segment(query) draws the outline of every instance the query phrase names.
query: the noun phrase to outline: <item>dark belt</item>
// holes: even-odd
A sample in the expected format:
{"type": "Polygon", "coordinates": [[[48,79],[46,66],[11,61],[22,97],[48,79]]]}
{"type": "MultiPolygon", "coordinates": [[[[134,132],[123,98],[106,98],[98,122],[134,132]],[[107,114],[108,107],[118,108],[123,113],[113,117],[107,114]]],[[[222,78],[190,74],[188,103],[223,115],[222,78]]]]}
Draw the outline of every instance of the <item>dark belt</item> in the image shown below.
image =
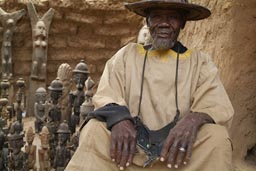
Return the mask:
{"type": "Polygon", "coordinates": [[[143,124],[139,117],[136,117],[134,118],[135,122],[135,127],[137,131],[137,144],[146,154],[149,158],[144,164],[144,167],[150,166],[155,160],[159,158],[164,142],[168,135],[170,131],[176,124],[176,122],[174,121],[168,124],[164,127],[158,130],[151,130],[146,126],[143,124]]]}

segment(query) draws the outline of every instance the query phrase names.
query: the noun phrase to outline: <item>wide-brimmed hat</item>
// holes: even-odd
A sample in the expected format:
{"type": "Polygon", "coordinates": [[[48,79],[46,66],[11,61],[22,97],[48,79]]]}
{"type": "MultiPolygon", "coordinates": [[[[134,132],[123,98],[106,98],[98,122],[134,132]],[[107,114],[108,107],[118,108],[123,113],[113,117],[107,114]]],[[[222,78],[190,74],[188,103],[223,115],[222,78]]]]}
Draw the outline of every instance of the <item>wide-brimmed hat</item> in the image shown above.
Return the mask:
{"type": "Polygon", "coordinates": [[[139,15],[145,17],[147,17],[150,10],[151,9],[172,9],[182,11],[186,16],[186,20],[199,20],[204,19],[210,16],[211,14],[210,10],[205,7],[198,5],[190,3],[189,4],[187,0],[141,0],[141,1],[130,3],[126,3],[124,4],[126,8],[133,12],[134,12],[139,15]]]}

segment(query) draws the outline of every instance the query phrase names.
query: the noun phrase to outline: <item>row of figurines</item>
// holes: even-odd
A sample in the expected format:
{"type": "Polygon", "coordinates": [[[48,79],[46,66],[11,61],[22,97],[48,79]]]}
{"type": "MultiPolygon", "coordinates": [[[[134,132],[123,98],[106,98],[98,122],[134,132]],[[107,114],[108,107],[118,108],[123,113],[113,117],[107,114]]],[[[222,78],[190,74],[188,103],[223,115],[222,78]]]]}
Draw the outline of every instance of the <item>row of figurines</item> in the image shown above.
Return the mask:
{"type": "Polygon", "coordinates": [[[43,125],[47,122],[51,122],[58,123],[63,120],[67,120],[69,126],[72,134],[76,131],[76,126],[83,122],[86,117],[88,113],[94,110],[94,106],[92,103],[93,92],[93,88],[95,84],[93,80],[88,76],[89,72],[87,64],[82,60],[76,65],[74,70],[67,64],[61,64],[58,70],[57,79],[53,80],[48,88],[50,96],[50,100],[47,100],[47,91],[42,87],[40,87],[36,90],[35,95],[34,113],[36,118],[35,124],[35,128],[36,132],[40,131],[43,125]],[[72,85],[72,79],[76,86],[76,90],[72,91],[71,89],[72,85]]]}
{"type": "MultiPolygon", "coordinates": [[[[62,64],[58,70],[58,77],[54,80],[53,80],[48,88],[49,92],[50,100],[47,100],[48,97],[46,89],[42,87],[38,88],[35,93],[35,98],[34,111],[36,120],[35,121],[35,128],[36,132],[42,132],[45,125],[49,129],[50,135],[50,150],[48,158],[51,164],[51,167],[56,167],[53,161],[63,161],[61,160],[55,160],[54,157],[56,153],[56,147],[61,142],[57,138],[60,136],[57,128],[61,128],[60,124],[63,119],[68,118],[68,122],[65,122],[66,127],[70,135],[72,130],[72,135],[76,137],[77,134],[73,134],[76,130],[76,127],[80,120],[83,121],[87,113],[93,110],[92,100],[94,83],[92,79],[88,75],[89,73],[88,68],[84,61],[80,61],[73,71],[68,64],[62,64]],[[76,86],[76,91],[71,91],[72,76],[76,86]],[[70,115],[62,115],[65,112],[70,115]],[[85,86],[86,90],[84,91],[85,86]]],[[[11,135],[14,129],[19,129],[18,123],[22,124],[22,114],[26,110],[20,106],[25,106],[20,102],[16,106],[14,114],[11,114],[10,106],[8,106],[8,98],[2,98],[0,100],[0,129],[4,132],[7,137],[11,135]],[[11,124],[14,119],[11,117],[17,117],[15,124],[11,124]]],[[[19,170],[22,161],[27,162],[24,157],[23,158],[20,151],[17,155],[13,155],[14,158],[20,157],[23,159],[16,163],[6,165],[10,168],[19,168],[14,170],[19,170]]],[[[7,141],[11,150],[13,145],[20,144],[21,140],[20,139],[16,141],[16,137],[21,138],[23,134],[20,135],[16,133],[15,141],[7,141]]],[[[24,88],[25,82],[20,78],[16,83],[16,85],[20,85],[21,79],[23,86],[17,86],[21,88],[16,93],[24,96],[24,88]]],[[[77,141],[73,137],[73,142],[77,142],[67,146],[74,152],[78,144],[78,139],[77,141]]],[[[8,86],[3,86],[4,91],[1,91],[3,97],[8,93],[8,86]]],[[[20,127],[21,132],[24,127],[20,127]]],[[[6,160],[1,162],[6,164],[6,160]]],[[[12,163],[11,160],[7,163],[12,163]]],[[[42,168],[46,166],[39,166],[42,168]]],[[[57,169],[60,170],[61,166],[57,169]]],[[[2,151],[6,151],[8,148],[2,151]]]]}
{"type": "Polygon", "coordinates": [[[38,150],[40,171],[49,171],[53,168],[59,171],[64,171],[64,170],[75,151],[78,145],[79,137],[77,133],[70,137],[71,133],[68,125],[65,121],[61,123],[55,133],[52,132],[52,125],[47,125],[43,127],[41,133],[40,131],[41,148],[37,150],[37,146],[33,144],[35,134],[31,126],[26,133],[26,144],[24,147],[24,140],[25,134],[23,130],[23,125],[18,120],[11,125],[9,133],[6,135],[0,128],[0,171],[7,171],[9,170],[14,171],[27,171],[31,170],[35,171],[37,170],[36,163],[36,155],[38,150]],[[24,150],[21,149],[24,148],[24,150]]]}
{"type": "MultiPolygon", "coordinates": [[[[57,79],[53,80],[48,88],[49,92],[50,100],[48,98],[48,94],[45,88],[41,87],[38,88],[35,93],[34,114],[36,119],[35,122],[35,129],[38,133],[42,128],[42,126],[49,122],[59,123],[66,119],[70,127],[72,133],[74,133],[77,125],[84,120],[88,113],[94,109],[92,101],[94,82],[90,77],[88,77],[89,72],[87,64],[82,60],[76,65],[74,70],[66,63],[60,65],[59,70],[58,68],[57,79]],[[76,86],[76,90],[72,91],[71,89],[72,85],[72,77],[73,75],[73,80],[76,86]]],[[[8,119],[17,118],[15,119],[22,123],[22,116],[26,110],[25,107],[25,95],[24,91],[25,83],[23,79],[19,79],[16,83],[18,90],[16,94],[16,102],[10,105],[8,99],[8,89],[10,86],[8,82],[4,84],[0,84],[1,88],[0,111],[0,118],[2,118],[2,122],[0,125],[2,128],[6,124],[8,119]]]]}

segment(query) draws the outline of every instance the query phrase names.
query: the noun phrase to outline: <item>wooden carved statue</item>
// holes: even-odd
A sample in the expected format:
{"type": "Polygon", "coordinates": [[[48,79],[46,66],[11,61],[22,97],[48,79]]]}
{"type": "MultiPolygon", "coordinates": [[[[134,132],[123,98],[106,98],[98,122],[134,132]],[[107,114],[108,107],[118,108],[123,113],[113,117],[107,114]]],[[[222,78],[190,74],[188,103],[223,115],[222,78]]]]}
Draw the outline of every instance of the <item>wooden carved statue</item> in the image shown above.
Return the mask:
{"type": "Polygon", "coordinates": [[[10,13],[5,12],[1,7],[0,9],[0,19],[2,23],[3,29],[3,40],[1,53],[2,59],[2,79],[10,79],[13,77],[12,56],[12,40],[13,34],[15,30],[17,21],[24,15],[25,15],[25,9],[10,13]]]}
{"type": "Polygon", "coordinates": [[[67,148],[67,142],[69,141],[71,132],[70,131],[69,127],[66,121],[62,122],[59,127],[57,132],[58,136],[58,145],[56,149],[56,154],[54,160],[54,167],[56,170],[57,171],[64,171],[64,170],[68,163],[71,158],[71,154],[70,149],[67,148]]]}
{"type": "Polygon", "coordinates": [[[49,142],[50,134],[47,127],[45,125],[42,129],[41,133],[40,134],[41,145],[41,149],[38,150],[39,159],[40,169],[38,170],[43,171],[49,171],[51,170],[50,157],[50,149],[49,142]]]}
{"type": "Polygon", "coordinates": [[[47,125],[51,135],[50,136],[50,153],[51,163],[53,166],[53,162],[55,154],[56,147],[58,139],[56,133],[61,121],[61,110],[59,102],[60,97],[62,96],[63,86],[63,85],[59,78],[55,78],[57,79],[53,80],[48,88],[50,91],[51,102],[51,106],[49,112],[49,122],[47,125]]]}
{"type": "Polygon", "coordinates": [[[65,63],[64,63],[60,65],[58,69],[57,76],[62,81],[64,89],[63,90],[63,94],[60,99],[61,110],[62,114],[62,121],[65,120],[70,120],[70,115],[71,115],[67,110],[69,102],[69,92],[71,91],[72,81],[72,69],[69,64],[65,63]]]}
{"type": "Polygon", "coordinates": [[[10,114],[8,110],[7,109],[8,99],[4,98],[1,98],[0,101],[0,110],[1,108],[0,113],[0,130],[4,131],[7,134],[9,130],[8,119],[9,117],[10,119],[10,114]]]}
{"type": "Polygon", "coordinates": [[[27,5],[28,13],[30,17],[31,21],[32,30],[33,30],[32,36],[33,44],[32,67],[31,76],[32,79],[41,80],[45,80],[46,76],[47,59],[48,43],[48,35],[51,22],[54,15],[54,11],[52,8],[47,11],[43,16],[42,18],[39,18],[35,8],[33,4],[30,1],[27,5]]]}
{"type": "Polygon", "coordinates": [[[76,90],[71,92],[69,96],[69,113],[72,113],[71,119],[69,125],[70,123],[70,128],[72,133],[74,133],[77,125],[79,124],[80,116],[80,107],[85,100],[85,95],[84,88],[86,79],[87,80],[89,72],[87,64],[82,60],[78,63],[73,71],[73,79],[76,85],[76,90]]]}
{"type": "Polygon", "coordinates": [[[70,144],[69,148],[71,152],[71,156],[73,156],[79,144],[79,136],[80,136],[79,132],[75,132],[71,137],[70,144]]]}
{"type": "Polygon", "coordinates": [[[33,131],[32,127],[29,127],[29,128],[26,135],[27,145],[25,147],[25,152],[27,157],[28,163],[28,171],[37,171],[36,164],[35,166],[36,160],[36,152],[37,148],[36,145],[33,145],[34,137],[35,135],[33,131]]]}
{"type": "Polygon", "coordinates": [[[43,126],[47,121],[49,108],[49,103],[47,101],[47,93],[45,89],[46,88],[41,87],[37,89],[35,94],[36,98],[35,96],[36,101],[34,105],[34,112],[36,120],[35,121],[35,129],[36,133],[40,132],[43,126]]]}
{"type": "Polygon", "coordinates": [[[4,147],[5,143],[5,135],[1,128],[0,129],[0,170],[3,171],[8,171],[8,149],[4,147]]]}
{"type": "Polygon", "coordinates": [[[24,137],[23,127],[21,123],[18,121],[17,121],[13,123],[11,127],[10,132],[7,136],[10,148],[9,147],[10,151],[8,159],[9,170],[12,171],[27,171],[27,159],[26,155],[21,149],[24,145],[23,139],[24,137]]]}
{"type": "Polygon", "coordinates": [[[94,106],[92,102],[93,92],[93,88],[95,84],[95,82],[90,78],[92,77],[88,77],[88,78],[85,83],[86,90],[85,93],[86,98],[85,99],[84,103],[81,105],[80,110],[80,122],[84,120],[89,112],[93,111],[94,110],[94,106]]]}
{"type": "Polygon", "coordinates": [[[7,122],[7,121],[10,117],[9,111],[7,109],[8,99],[4,98],[1,98],[0,101],[1,111],[0,118],[1,118],[7,122]]]}
{"type": "Polygon", "coordinates": [[[151,34],[150,36],[149,27],[148,29],[147,25],[144,25],[140,30],[138,35],[137,42],[138,43],[143,45],[147,45],[151,43],[152,41],[151,34]]]}
{"type": "Polygon", "coordinates": [[[16,83],[16,85],[18,89],[16,95],[16,103],[14,103],[14,112],[18,121],[21,122],[22,122],[22,116],[25,111],[25,89],[24,91],[25,85],[25,81],[21,78],[19,78],[16,83]]]}
{"type": "Polygon", "coordinates": [[[50,86],[48,88],[50,91],[51,103],[51,107],[49,111],[49,118],[50,122],[54,122],[57,127],[56,127],[57,129],[61,121],[61,110],[60,106],[59,101],[62,95],[63,90],[63,86],[62,81],[58,78],[56,78],[56,79],[52,81],[50,86]]]}
{"type": "Polygon", "coordinates": [[[0,82],[1,94],[1,98],[7,98],[8,100],[9,94],[10,82],[6,79],[4,79],[4,80],[0,82]]]}

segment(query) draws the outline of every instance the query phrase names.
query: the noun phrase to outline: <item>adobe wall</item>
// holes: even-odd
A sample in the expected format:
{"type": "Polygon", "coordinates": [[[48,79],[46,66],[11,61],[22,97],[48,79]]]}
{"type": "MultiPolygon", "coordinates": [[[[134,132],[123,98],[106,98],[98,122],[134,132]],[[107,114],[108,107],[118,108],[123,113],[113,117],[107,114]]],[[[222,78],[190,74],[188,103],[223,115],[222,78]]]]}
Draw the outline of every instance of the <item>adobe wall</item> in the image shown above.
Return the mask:
{"type": "Polygon", "coordinates": [[[244,163],[244,159],[247,154],[247,150],[252,148],[256,143],[256,90],[255,86],[256,82],[256,53],[255,49],[256,45],[256,1],[252,0],[228,0],[224,1],[214,0],[194,0],[193,2],[199,3],[205,5],[211,9],[213,14],[209,19],[202,21],[188,23],[182,38],[186,45],[192,47],[196,47],[206,52],[212,56],[219,69],[220,75],[222,80],[231,100],[235,110],[235,114],[230,132],[233,141],[234,153],[234,160],[238,170],[251,170],[250,166],[244,163]]]}
{"type": "MultiPolygon", "coordinates": [[[[64,1],[58,0],[54,1],[40,0],[34,0],[37,12],[39,13],[40,17],[50,8],[55,8],[55,14],[50,28],[49,37],[47,75],[47,85],[49,85],[52,80],[56,78],[57,70],[59,65],[65,62],[70,64],[73,69],[82,58],[90,67],[91,75],[96,82],[98,80],[103,70],[105,62],[121,47],[130,41],[136,40],[138,28],[141,24],[141,19],[125,10],[120,3],[111,3],[107,1],[83,1],[79,0],[75,1],[64,1]]],[[[14,34],[13,43],[13,54],[14,76],[14,80],[17,80],[17,78],[22,77],[28,82],[31,69],[32,51],[32,34],[29,16],[25,15],[17,24],[17,29],[14,34]]],[[[19,0],[18,2],[13,0],[8,0],[6,1],[0,1],[1,6],[6,12],[11,12],[26,8],[25,4],[27,0],[19,0]]],[[[2,28],[0,28],[0,35],[4,34],[2,28]]],[[[2,36],[0,36],[0,44],[2,44],[2,36]]]]}

